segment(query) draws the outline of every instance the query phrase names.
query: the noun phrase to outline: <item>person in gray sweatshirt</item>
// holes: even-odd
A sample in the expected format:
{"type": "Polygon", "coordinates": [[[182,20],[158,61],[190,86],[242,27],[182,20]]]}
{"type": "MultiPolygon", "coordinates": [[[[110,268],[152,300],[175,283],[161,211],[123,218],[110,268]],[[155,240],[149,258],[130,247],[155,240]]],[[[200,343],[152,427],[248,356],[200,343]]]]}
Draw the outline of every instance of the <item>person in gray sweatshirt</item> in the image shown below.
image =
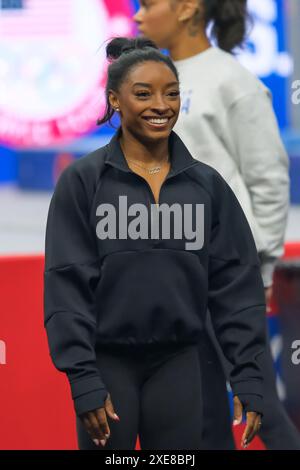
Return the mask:
{"type": "MultiPolygon", "coordinates": [[[[180,116],[174,129],[181,138],[194,158],[214,167],[225,179],[239,200],[252,230],[260,260],[267,304],[272,294],[272,279],[276,261],[284,252],[284,239],[289,203],[289,161],[280,137],[278,126],[272,105],[272,97],[268,88],[236,60],[231,53],[235,48],[242,45],[246,37],[248,13],[246,0],[142,0],[138,12],[133,16],[141,35],[148,37],[160,47],[168,50],[179,72],[182,101],[180,116]],[[213,47],[206,32],[209,25],[218,46],[213,47]]],[[[206,341],[199,345],[200,357],[207,357],[210,350],[210,359],[206,364],[206,374],[214,383],[219,397],[213,396],[209,385],[205,396],[207,401],[206,448],[233,448],[234,444],[231,429],[224,370],[228,373],[230,365],[224,361],[208,317],[206,341]],[[223,387],[223,399],[220,399],[220,391],[223,387]]],[[[277,395],[274,368],[269,344],[268,350],[263,359],[265,386],[265,395],[268,399],[264,423],[260,431],[260,436],[268,449],[300,449],[300,436],[288,416],[277,395]]],[[[235,403],[235,422],[240,423],[240,407],[235,403]]]]}

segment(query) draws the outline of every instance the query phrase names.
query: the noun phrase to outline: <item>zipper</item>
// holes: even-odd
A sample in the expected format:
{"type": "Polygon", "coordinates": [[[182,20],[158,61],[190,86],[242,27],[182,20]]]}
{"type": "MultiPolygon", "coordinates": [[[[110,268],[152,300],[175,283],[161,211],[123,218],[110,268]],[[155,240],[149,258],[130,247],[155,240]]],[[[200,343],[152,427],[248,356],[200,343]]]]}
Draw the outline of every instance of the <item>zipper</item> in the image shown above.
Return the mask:
{"type": "MultiPolygon", "coordinates": [[[[158,207],[160,204],[160,198],[163,187],[167,181],[168,180],[185,170],[190,168],[198,164],[197,162],[193,162],[192,164],[181,170],[172,172],[172,169],[166,177],[162,184],[160,188],[158,199],[158,207]]],[[[130,169],[130,171],[129,172],[133,174],[143,181],[147,187],[150,194],[150,197],[152,201],[155,205],[157,205],[155,199],[154,194],[149,184],[146,179],[141,176],[130,169]]]]}
{"type": "MultiPolygon", "coordinates": [[[[149,195],[150,193],[150,198],[155,205],[156,203],[155,199],[154,194],[149,184],[145,178],[144,178],[140,175],[136,173],[130,169],[130,173],[134,174],[137,178],[143,181],[147,188],[148,190],[149,195]]],[[[162,187],[164,184],[167,178],[165,178],[165,179],[161,186],[158,201],[158,205],[159,203],[160,195],[162,187]]]]}

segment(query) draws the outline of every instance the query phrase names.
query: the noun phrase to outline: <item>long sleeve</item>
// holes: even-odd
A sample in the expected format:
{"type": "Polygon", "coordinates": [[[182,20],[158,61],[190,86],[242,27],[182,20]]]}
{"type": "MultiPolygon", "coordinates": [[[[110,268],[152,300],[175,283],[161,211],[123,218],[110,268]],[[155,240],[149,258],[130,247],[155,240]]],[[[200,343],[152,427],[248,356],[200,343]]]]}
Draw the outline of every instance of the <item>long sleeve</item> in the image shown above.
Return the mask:
{"type": "Polygon", "coordinates": [[[94,298],[95,289],[100,277],[95,239],[89,221],[89,208],[87,190],[81,176],[72,163],[60,176],[50,203],[46,231],[45,254],[44,291],[44,324],[46,329],[51,358],[57,369],[66,373],[69,380],[76,413],[80,414],[103,406],[107,391],[95,363],[95,349],[96,313],[94,298]]]}
{"type": "Polygon", "coordinates": [[[228,121],[231,125],[233,140],[235,144],[235,152],[238,166],[250,195],[254,216],[258,224],[265,246],[264,252],[260,253],[262,274],[265,287],[272,285],[272,277],[276,260],[284,253],[284,238],[287,220],[289,204],[289,160],[280,137],[277,121],[272,107],[271,94],[261,90],[254,93],[249,94],[239,99],[230,107],[228,114],[228,121]]]}
{"type": "Polygon", "coordinates": [[[238,395],[243,404],[246,411],[263,412],[262,374],[256,357],[264,353],[265,345],[266,320],[265,315],[266,307],[259,260],[251,230],[241,207],[233,192],[220,175],[216,175],[213,193],[215,199],[209,251],[209,286],[208,305],[216,335],[225,356],[232,365],[231,384],[234,395],[238,395]]]}

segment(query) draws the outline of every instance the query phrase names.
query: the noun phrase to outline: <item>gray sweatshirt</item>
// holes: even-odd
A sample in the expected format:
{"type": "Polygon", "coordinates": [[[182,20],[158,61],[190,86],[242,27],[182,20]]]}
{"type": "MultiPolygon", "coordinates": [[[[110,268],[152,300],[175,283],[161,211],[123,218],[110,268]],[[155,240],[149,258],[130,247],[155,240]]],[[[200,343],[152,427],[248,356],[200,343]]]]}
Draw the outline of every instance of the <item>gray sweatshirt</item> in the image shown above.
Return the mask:
{"type": "Polygon", "coordinates": [[[180,116],[174,129],[184,142],[193,157],[215,168],[227,182],[240,202],[252,231],[261,262],[262,275],[265,287],[271,285],[276,259],[283,254],[284,240],[289,204],[289,161],[280,137],[278,126],[272,105],[272,97],[268,88],[244,67],[231,55],[216,47],[211,48],[190,58],[175,62],[180,77],[182,103],[180,116]]]}

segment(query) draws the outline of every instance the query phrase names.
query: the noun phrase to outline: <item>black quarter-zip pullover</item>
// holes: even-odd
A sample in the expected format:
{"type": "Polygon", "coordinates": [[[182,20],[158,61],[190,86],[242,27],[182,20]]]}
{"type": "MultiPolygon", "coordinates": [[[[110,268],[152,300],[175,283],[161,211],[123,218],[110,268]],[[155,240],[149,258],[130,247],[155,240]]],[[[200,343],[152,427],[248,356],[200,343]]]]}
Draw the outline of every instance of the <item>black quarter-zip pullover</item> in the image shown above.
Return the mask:
{"type": "Polygon", "coordinates": [[[207,309],[210,310],[216,334],[225,355],[233,366],[231,384],[234,394],[239,396],[247,411],[262,412],[262,377],[256,357],[263,353],[265,345],[265,300],[259,260],[250,228],[243,212],[232,190],[214,169],[194,159],[176,133],[172,132],[169,139],[171,168],[160,190],[159,208],[173,208],[175,212],[171,216],[162,211],[161,219],[155,219],[152,210],[156,200],[147,181],[129,168],[119,142],[121,127],[109,144],[77,160],[64,170],[57,183],[49,208],[46,233],[44,285],[44,322],[47,333],[51,357],[57,369],[66,373],[69,380],[76,413],[80,414],[103,406],[108,391],[95,364],[97,346],[107,344],[126,345],[185,344],[195,344],[201,340],[207,309]],[[201,236],[197,245],[190,236],[198,230],[201,236]],[[162,221],[160,226],[154,224],[153,219],[162,221]]]}

